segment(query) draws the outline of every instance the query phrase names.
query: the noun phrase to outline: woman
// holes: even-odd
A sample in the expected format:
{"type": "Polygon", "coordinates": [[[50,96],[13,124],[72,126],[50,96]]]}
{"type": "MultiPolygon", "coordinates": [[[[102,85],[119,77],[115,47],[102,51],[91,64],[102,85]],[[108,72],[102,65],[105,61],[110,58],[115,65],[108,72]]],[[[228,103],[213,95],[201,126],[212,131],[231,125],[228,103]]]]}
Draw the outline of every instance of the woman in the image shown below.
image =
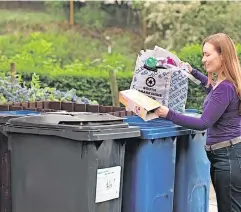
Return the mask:
{"type": "Polygon", "coordinates": [[[208,77],[194,69],[188,64],[189,71],[195,78],[200,80],[202,85],[208,94],[203,104],[203,112],[201,118],[196,118],[183,115],[163,106],[157,109],[155,113],[160,117],[165,118],[176,124],[189,128],[199,130],[203,130],[207,129],[207,139],[205,148],[211,164],[211,177],[216,194],[218,209],[219,212],[241,212],[241,118],[239,110],[241,95],[241,70],[239,60],[232,40],[226,35],[222,33],[209,36],[205,39],[202,46],[203,56],[202,60],[204,67],[208,74],[208,77]],[[215,84],[212,83],[212,73],[218,74],[215,84]]]}

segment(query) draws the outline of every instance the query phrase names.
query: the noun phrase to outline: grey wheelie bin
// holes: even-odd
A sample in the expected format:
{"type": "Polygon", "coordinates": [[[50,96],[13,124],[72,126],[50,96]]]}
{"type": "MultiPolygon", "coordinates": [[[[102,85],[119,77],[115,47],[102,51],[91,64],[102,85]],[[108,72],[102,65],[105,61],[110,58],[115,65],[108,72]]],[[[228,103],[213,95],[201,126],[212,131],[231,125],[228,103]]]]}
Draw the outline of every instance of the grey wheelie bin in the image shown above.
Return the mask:
{"type": "Polygon", "coordinates": [[[40,113],[38,112],[26,110],[20,110],[18,111],[0,111],[0,211],[3,212],[11,212],[11,182],[11,173],[10,169],[11,165],[10,157],[10,153],[8,149],[8,137],[4,134],[3,129],[3,127],[9,119],[19,117],[31,115],[37,115],[40,113]]]}
{"type": "Polygon", "coordinates": [[[3,130],[8,133],[11,153],[12,165],[12,212],[120,212],[121,210],[125,144],[130,138],[140,136],[140,131],[138,127],[129,127],[129,125],[123,122],[122,118],[115,117],[108,114],[86,114],[73,116],[69,115],[51,114],[45,115],[19,118],[10,120],[3,130]]]}

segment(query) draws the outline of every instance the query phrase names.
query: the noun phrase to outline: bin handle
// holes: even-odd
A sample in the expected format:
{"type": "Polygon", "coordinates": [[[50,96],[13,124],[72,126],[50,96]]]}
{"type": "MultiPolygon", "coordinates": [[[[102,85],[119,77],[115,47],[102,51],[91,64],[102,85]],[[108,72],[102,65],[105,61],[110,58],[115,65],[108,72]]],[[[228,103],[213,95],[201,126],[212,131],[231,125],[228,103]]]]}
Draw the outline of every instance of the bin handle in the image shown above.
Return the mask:
{"type": "MultiPolygon", "coordinates": [[[[120,121],[107,120],[97,121],[91,121],[87,120],[85,121],[60,121],[59,120],[58,125],[63,125],[61,126],[66,125],[66,126],[69,125],[83,126],[96,125],[107,125],[120,124],[120,121]]],[[[121,123],[123,123],[122,121],[121,123]]]]}

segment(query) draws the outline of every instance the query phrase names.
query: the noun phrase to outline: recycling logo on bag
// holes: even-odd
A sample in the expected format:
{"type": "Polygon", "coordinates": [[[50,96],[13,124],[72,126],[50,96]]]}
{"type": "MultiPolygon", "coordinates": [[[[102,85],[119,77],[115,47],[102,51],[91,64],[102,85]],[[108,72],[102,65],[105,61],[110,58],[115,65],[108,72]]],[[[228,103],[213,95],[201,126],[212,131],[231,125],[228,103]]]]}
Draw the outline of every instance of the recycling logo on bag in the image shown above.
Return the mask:
{"type": "Polygon", "coordinates": [[[146,80],[146,84],[148,87],[152,87],[155,86],[156,82],[156,80],[152,77],[148,77],[146,80]]]}

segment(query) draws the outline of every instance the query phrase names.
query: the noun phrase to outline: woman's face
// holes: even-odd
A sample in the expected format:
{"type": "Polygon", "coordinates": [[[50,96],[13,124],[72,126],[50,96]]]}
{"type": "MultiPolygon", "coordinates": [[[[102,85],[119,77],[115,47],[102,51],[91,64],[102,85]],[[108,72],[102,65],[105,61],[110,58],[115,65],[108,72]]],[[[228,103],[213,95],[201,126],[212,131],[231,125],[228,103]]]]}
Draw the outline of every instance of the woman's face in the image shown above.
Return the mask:
{"type": "Polygon", "coordinates": [[[222,57],[217,50],[216,50],[214,45],[210,43],[206,42],[203,47],[203,55],[202,62],[204,66],[204,68],[207,72],[214,73],[219,73],[221,71],[222,63],[222,57]]]}

